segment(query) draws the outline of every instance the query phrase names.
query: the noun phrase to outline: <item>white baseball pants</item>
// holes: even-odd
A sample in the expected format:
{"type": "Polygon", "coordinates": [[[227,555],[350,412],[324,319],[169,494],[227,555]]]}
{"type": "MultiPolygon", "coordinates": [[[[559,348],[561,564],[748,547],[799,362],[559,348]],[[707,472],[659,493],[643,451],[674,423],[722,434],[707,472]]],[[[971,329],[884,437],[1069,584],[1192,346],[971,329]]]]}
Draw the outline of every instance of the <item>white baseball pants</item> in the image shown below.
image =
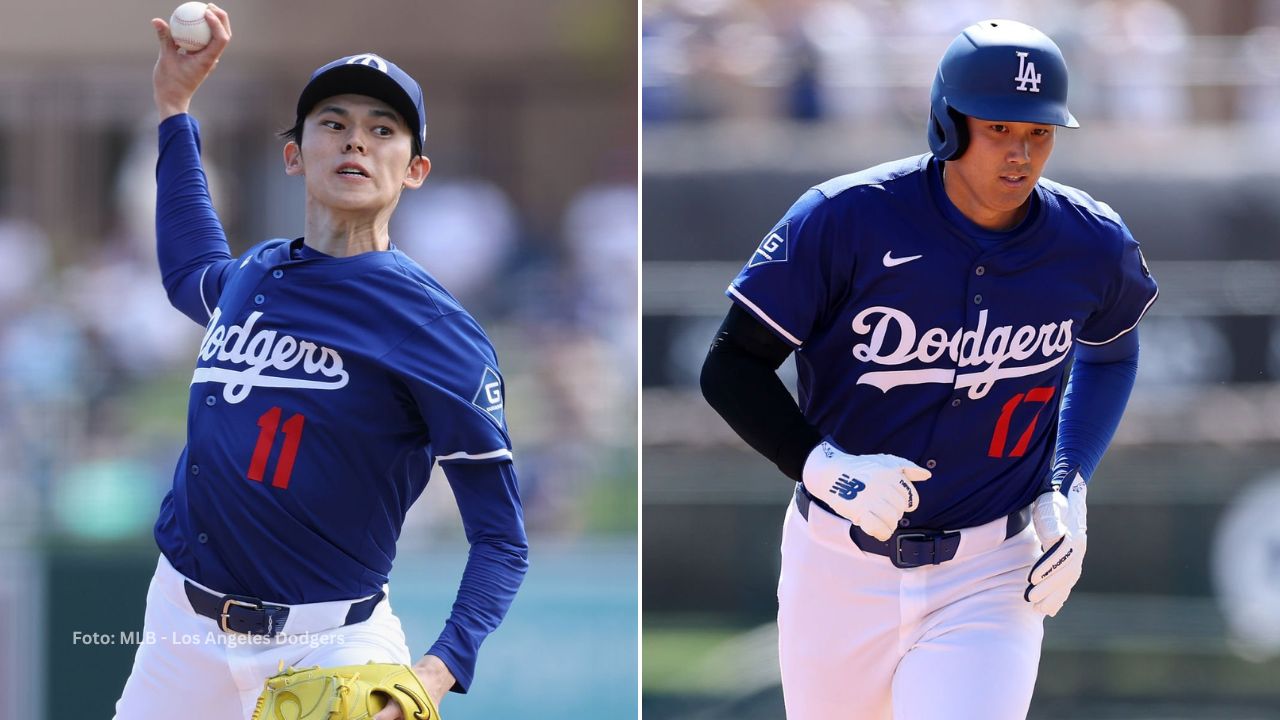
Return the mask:
{"type": "Polygon", "coordinates": [[[400,622],[390,608],[389,597],[379,602],[368,621],[340,627],[350,603],[322,603],[292,606],[283,633],[271,639],[223,632],[214,621],[194,612],[184,590],[184,579],[162,555],[148,590],[142,642],[138,648],[131,673],[116,707],[116,720],[147,720],[180,717],[190,720],[226,720],[251,717],[266,678],[277,673],[280,664],[303,667],[363,664],[370,661],[412,664],[400,622]]]}
{"type": "Polygon", "coordinates": [[[955,558],[942,564],[909,569],[895,568],[888,558],[862,551],[850,540],[848,521],[812,505],[806,521],[792,500],[784,523],[778,613],[780,663],[787,718],[799,720],[1025,720],[1037,675],[1043,631],[1043,616],[1023,599],[1029,569],[1041,552],[1032,526],[1006,541],[1006,519],[965,530],[955,558]]]}

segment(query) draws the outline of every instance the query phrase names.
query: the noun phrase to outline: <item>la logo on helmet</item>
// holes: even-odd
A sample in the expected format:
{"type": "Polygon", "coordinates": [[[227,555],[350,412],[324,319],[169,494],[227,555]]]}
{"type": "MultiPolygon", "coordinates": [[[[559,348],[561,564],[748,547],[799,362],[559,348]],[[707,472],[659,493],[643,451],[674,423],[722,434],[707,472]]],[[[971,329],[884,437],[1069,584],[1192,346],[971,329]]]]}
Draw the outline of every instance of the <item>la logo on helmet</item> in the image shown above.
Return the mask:
{"type": "Polygon", "coordinates": [[[1018,83],[1016,90],[1026,92],[1038,93],[1041,79],[1041,75],[1036,72],[1034,63],[1027,61],[1029,53],[1024,51],[1014,51],[1019,59],[1019,74],[1014,78],[1018,83]]]}

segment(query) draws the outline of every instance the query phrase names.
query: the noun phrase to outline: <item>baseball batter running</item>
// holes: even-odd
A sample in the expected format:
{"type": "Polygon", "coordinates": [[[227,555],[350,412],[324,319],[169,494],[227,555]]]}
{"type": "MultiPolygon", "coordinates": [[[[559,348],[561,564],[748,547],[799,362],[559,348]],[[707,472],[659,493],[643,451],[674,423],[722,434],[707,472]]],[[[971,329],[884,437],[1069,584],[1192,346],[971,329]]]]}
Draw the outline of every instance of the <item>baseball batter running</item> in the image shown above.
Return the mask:
{"type": "Polygon", "coordinates": [[[1026,717],[1038,669],[1044,617],[1057,614],[1081,574],[1086,542],[1086,486],[1117,427],[1135,379],[1139,348],[1136,325],[1157,297],[1157,287],[1130,232],[1113,209],[1078,190],[1041,177],[1059,129],[1079,126],[1067,107],[1067,68],[1059,48],[1038,30],[1018,22],[990,19],[968,27],[947,47],[933,81],[927,137],[931,152],[830,180],[805,192],[766,235],[726,292],[733,302],[703,366],[702,385],[706,398],[742,438],[798,484],[784,524],[778,598],[779,653],[786,710],[792,720],[961,718],[1004,720],[1026,717]],[[774,371],[794,351],[798,373],[798,406],[774,371]]]}
{"type": "Polygon", "coordinates": [[[446,691],[466,692],[472,683],[479,646],[503,619],[527,569],[527,544],[503,405],[503,381],[492,345],[474,319],[426,271],[391,245],[387,225],[403,190],[421,187],[431,167],[423,152],[426,126],[422,89],[405,71],[376,54],[353,55],[319,67],[302,91],[283,152],[284,171],[306,183],[305,237],[264,241],[233,259],[201,167],[199,127],[187,108],[232,38],[228,12],[210,4],[212,42],[198,53],[179,54],[164,20],[152,20],[160,47],[153,88],[160,119],[157,176],[157,236],[164,285],[175,308],[206,328],[190,383],[187,441],[154,529],[161,556],[147,595],[144,637],[115,713],[123,720],[170,717],[218,720],[240,717],[431,718],[446,691]],[[443,465],[471,545],[455,603],[439,637],[415,664],[390,601],[387,584],[405,514],[423,491],[434,462],[443,465]],[[280,676],[264,694],[264,681],[285,667],[322,671],[280,676]]]}

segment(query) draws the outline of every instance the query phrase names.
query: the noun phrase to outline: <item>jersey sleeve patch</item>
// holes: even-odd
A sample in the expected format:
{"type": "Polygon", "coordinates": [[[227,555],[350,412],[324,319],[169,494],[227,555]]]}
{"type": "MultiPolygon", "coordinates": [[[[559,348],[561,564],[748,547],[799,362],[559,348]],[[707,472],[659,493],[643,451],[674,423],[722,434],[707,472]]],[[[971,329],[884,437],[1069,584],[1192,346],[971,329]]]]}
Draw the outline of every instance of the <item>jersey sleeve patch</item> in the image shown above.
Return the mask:
{"type": "Polygon", "coordinates": [[[751,258],[748,264],[749,269],[765,264],[779,262],[786,262],[788,258],[788,246],[790,222],[787,222],[764,238],[751,258]]]}
{"type": "Polygon", "coordinates": [[[502,380],[498,373],[491,367],[485,366],[483,375],[472,402],[475,406],[488,414],[497,422],[500,427],[505,425],[502,380]]]}

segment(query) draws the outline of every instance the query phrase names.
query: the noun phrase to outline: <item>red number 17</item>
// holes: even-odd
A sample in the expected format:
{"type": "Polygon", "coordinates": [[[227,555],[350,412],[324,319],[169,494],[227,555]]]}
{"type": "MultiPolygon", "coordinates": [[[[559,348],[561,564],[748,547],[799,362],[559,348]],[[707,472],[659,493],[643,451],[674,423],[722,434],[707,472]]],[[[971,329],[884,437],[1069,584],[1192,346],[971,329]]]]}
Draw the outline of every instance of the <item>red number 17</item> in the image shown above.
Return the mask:
{"type": "Polygon", "coordinates": [[[1007,456],[1012,457],[1021,457],[1025,452],[1035,430],[1039,415],[1052,398],[1056,389],[1052,386],[1031,389],[1025,393],[1017,393],[1005,403],[993,433],[988,455],[995,458],[1005,457],[1004,450],[1013,413],[1022,403],[1039,403],[1040,405],[1030,423],[1007,456]]]}
{"type": "MultiPolygon", "coordinates": [[[[247,474],[247,478],[262,483],[271,450],[282,413],[281,407],[273,407],[262,415],[256,422],[260,429],[255,448],[247,474]]],[[[283,429],[285,437],[272,480],[272,487],[287,489],[300,442],[305,418],[302,414],[294,414],[284,422],[283,429]]]]}

